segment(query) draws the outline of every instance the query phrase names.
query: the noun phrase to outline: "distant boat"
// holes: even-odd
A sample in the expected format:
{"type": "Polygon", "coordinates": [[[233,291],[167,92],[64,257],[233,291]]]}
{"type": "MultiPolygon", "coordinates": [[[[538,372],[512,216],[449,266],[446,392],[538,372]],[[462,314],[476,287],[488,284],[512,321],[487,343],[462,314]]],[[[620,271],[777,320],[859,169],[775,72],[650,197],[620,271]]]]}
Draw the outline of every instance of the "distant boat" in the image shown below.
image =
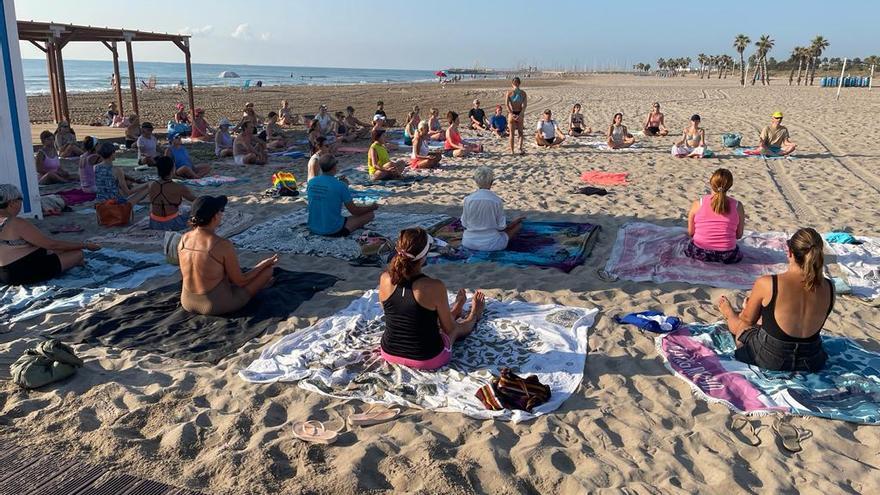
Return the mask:
{"type": "Polygon", "coordinates": [[[218,77],[221,78],[236,78],[240,77],[236,72],[230,71],[224,71],[220,73],[218,77]]]}

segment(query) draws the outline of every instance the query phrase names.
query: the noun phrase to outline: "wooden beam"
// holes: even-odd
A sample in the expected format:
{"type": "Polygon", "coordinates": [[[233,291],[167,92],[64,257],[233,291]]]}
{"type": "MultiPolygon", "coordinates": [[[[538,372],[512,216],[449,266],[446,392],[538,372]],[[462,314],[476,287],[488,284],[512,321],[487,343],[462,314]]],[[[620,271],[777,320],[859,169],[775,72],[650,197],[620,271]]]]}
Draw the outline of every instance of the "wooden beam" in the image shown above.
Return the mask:
{"type": "Polygon", "coordinates": [[[50,41],[46,41],[46,58],[50,92],[53,108],[53,114],[55,122],[58,123],[62,120],[62,115],[58,90],[56,72],[54,47],[50,41]]]}
{"type": "Polygon", "coordinates": [[[132,100],[132,105],[134,112],[140,116],[137,94],[137,82],[135,74],[131,41],[131,37],[125,40],[126,46],[127,57],[131,96],[132,100]]]}
{"type": "Polygon", "coordinates": [[[62,50],[62,45],[54,44],[55,48],[56,68],[57,78],[59,90],[59,97],[61,105],[61,111],[63,119],[64,120],[69,123],[70,121],[70,116],[66,89],[66,85],[64,72],[62,50]]]}
{"type": "Polygon", "coordinates": [[[105,41],[105,46],[108,46],[112,52],[114,73],[116,84],[115,90],[117,99],[118,110],[120,115],[124,116],[125,114],[123,106],[123,102],[121,86],[121,79],[120,75],[118,51],[116,42],[112,42],[112,45],[108,45],[105,41]]]}
{"type": "Polygon", "coordinates": [[[188,41],[184,40],[183,42],[173,41],[185,54],[185,63],[187,83],[188,100],[190,111],[194,114],[195,108],[193,88],[193,83],[191,65],[191,55],[188,41]]]}
{"type": "Polygon", "coordinates": [[[40,50],[45,53],[47,53],[48,49],[43,46],[42,46],[37,42],[33,40],[28,40],[29,42],[40,50]]]}

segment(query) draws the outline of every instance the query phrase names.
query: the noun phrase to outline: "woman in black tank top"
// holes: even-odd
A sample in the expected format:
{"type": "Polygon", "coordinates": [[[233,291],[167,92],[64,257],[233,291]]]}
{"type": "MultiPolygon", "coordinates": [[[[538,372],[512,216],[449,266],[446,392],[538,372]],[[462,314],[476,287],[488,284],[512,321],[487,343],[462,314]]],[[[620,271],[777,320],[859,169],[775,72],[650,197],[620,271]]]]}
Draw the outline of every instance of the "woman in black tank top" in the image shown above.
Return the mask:
{"type": "Polygon", "coordinates": [[[775,371],[817,371],[823,367],[827,357],[823,348],[820,333],[834,306],[834,284],[824,276],[823,239],[814,229],[804,228],[799,230],[787,241],[789,268],[784,274],[761,277],[756,281],[741,313],[737,314],[723,295],[718,305],[737,341],[736,359],[775,371]],[[791,328],[787,331],[780,326],[778,318],[783,319],[791,328]],[[781,298],[787,308],[781,310],[777,304],[781,298]],[[780,299],[780,288],[784,285],[785,292],[780,299]],[[800,280],[801,285],[792,279],[800,280]],[[780,280],[787,280],[786,285],[780,280]]]}
{"type": "Polygon", "coordinates": [[[421,272],[431,245],[431,238],[423,228],[412,228],[401,231],[397,244],[396,255],[380,278],[379,289],[379,298],[385,312],[386,328],[381,341],[382,356],[390,362],[422,369],[433,369],[447,364],[452,344],[469,334],[482,314],[485,302],[482,292],[477,291],[472,299],[471,309],[467,317],[459,321],[466,299],[464,289],[460,290],[452,307],[448,304],[447,290],[442,281],[430,278],[421,272]]]}

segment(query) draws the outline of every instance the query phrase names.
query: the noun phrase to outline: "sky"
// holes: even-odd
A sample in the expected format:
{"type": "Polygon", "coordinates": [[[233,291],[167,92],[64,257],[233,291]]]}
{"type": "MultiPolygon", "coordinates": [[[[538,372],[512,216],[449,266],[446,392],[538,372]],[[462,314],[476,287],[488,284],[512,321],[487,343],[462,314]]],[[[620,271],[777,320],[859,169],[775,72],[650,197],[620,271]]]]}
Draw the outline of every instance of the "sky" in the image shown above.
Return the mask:
{"type": "MultiPolygon", "coordinates": [[[[454,67],[512,68],[532,65],[543,69],[596,68],[628,68],[641,61],[655,65],[658,58],[689,57],[695,60],[698,53],[736,55],[731,42],[738,32],[755,39],[767,33],[777,42],[770,56],[786,60],[794,46],[806,44],[819,33],[831,41],[826,57],[861,57],[880,53],[877,20],[880,16],[880,2],[865,0],[813,0],[660,2],[645,0],[614,1],[574,0],[507,0],[404,0],[210,0],[14,0],[17,19],[104,26],[137,30],[192,34],[192,60],[197,63],[405,69],[432,69],[454,67]]],[[[139,61],[183,62],[182,53],[170,43],[135,43],[134,58],[139,61]]],[[[65,59],[110,60],[109,51],[98,43],[70,43],[64,50],[65,59]]],[[[28,43],[21,43],[24,58],[44,58],[43,54],[28,43]]]]}

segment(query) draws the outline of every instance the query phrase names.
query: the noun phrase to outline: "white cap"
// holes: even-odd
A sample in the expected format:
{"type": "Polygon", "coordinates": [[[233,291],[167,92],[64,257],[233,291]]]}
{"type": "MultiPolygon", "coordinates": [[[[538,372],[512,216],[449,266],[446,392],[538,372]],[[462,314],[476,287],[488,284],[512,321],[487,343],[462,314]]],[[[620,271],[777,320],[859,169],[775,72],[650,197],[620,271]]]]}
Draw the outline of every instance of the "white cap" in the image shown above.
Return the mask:
{"type": "Polygon", "coordinates": [[[386,117],[381,115],[382,114],[377,114],[373,116],[373,121],[384,120],[386,119],[386,117]]]}

